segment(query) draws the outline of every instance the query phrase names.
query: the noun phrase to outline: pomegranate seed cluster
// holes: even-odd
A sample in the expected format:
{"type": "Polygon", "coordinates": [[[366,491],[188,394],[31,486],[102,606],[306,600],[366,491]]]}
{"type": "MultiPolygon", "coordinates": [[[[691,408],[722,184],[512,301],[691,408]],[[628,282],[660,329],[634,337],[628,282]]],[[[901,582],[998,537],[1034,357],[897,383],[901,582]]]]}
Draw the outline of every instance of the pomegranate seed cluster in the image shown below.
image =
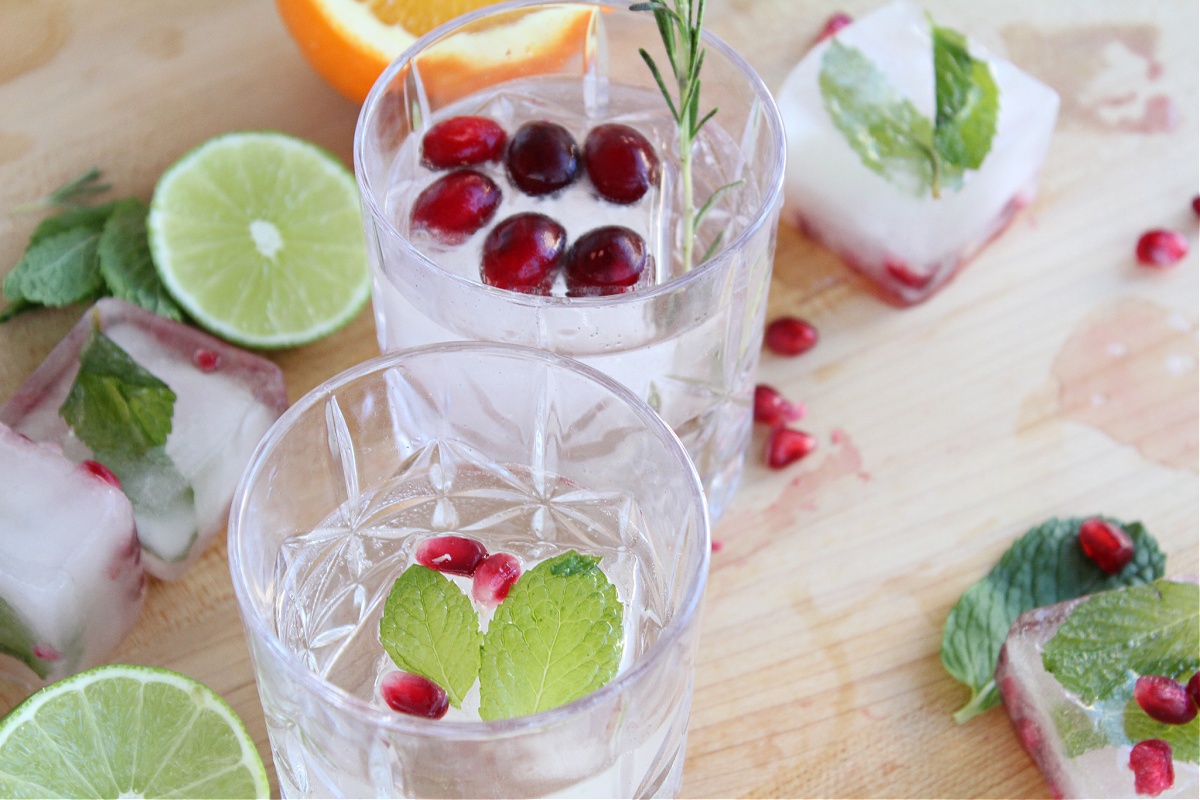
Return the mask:
{"type": "MultiPolygon", "coordinates": [[[[494,119],[458,115],[433,125],[422,139],[422,165],[432,170],[447,171],[419,193],[411,211],[411,225],[445,246],[458,246],[493,222],[504,194],[496,181],[472,167],[503,160],[505,177],[512,188],[532,197],[553,196],[586,175],[599,199],[626,206],[640,201],[661,177],[661,165],[651,143],[633,127],[609,122],[590,129],[581,149],[568,129],[546,120],[525,123],[510,137],[494,119]]],[[[569,248],[565,226],[546,214],[523,212],[502,219],[488,232],[482,247],[480,278],[487,285],[528,294],[549,295],[559,273],[563,274],[568,296],[608,296],[630,291],[639,281],[651,259],[644,239],[632,229],[616,225],[598,227],[580,236],[569,248]]]]}
{"type": "MultiPolygon", "coordinates": [[[[788,400],[774,388],[765,384],[755,386],[754,403],[754,421],[770,427],[764,451],[764,463],[772,469],[781,469],[808,455],[816,449],[818,440],[810,434],[788,427],[788,424],[804,417],[806,413],[805,405],[788,400]]],[[[809,322],[795,317],[785,316],[776,319],[767,325],[764,334],[764,345],[773,352],[783,356],[793,357],[807,352],[815,346],[819,338],[817,331],[809,322]]]]}

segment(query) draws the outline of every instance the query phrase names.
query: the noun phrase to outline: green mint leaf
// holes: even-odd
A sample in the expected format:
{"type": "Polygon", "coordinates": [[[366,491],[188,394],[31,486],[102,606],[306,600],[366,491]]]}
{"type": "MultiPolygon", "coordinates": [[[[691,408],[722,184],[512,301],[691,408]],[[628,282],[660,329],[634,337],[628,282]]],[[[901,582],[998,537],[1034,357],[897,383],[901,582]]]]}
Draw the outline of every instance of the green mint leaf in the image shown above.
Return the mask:
{"type": "Polygon", "coordinates": [[[161,281],[152,259],[146,229],[148,207],[135,197],[116,203],[112,212],[104,224],[98,247],[99,268],[109,290],[115,296],[175,321],[182,321],[183,315],[161,281]]]}
{"type": "Polygon", "coordinates": [[[995,132],[999,102],[999,91],[988,64],[970,56],[965,36],[951,29],[934,25],[932,29],[936,100],[936,113],[933,141],[937,153],[947,163],[964,169],[979,169],[990,149],[995,132]]]}
{"type": "Polygon", "coordinates": [[[513,586],[506,600],[498,606],[484,639],[480,673],[481,695],[480,717],[487,721],[538,713],[569,703],[603,686],[617,673],[623,646],[623,607],[614,587],[597,565],[600,559],[570,551],[529,569],[513,586]]]}
{"type": "Polygon", "coordinates": [[[90,229],[80,227],[50,235],[29,248],[18,263],[3,281],[3,294],[12,303],[29,302],[55,307],[60,307],[97,296],[103,288],[103,281],[99,268],[98,249],[99,233],[90,229]]]}
{"type": "Polygon", "coordinates": [[[6,654],[28,665],[40,678],[45,679],[50,671],[50,666],[45,662],[34,655],[34,638],[30,628],[4,599],[0,596],[0,654],[6,654]]]}
{"type": "Polygon", "coordinates": [[[477,614],[469,599],[454,583],[439,572],[420,565],[412,565],[396,580],[386,601],[380,624],[380,642],[398,667],[408,672],[424,676],[445,689],[453,706],[459,708],[479,673],[482,637],[477,614]]]}
{"type": "Polygon", "coordinates": [[[1124,741],[1131,744],[1150,739],[1162,739],[1171,745],[1173,758],[1195,764],[1200,762],[1200,716],[1195,717],[1189,722],[1181,725],[1165,724],[1152,719],[1143,711],[1134,698],[1130,697],[1125,707],[1124,720],[1124,741]]]}
{"type": "Polygon", "coordinates": [[[94,457],[114,472],[121,483],[121,487],[133,506],[141,547],[165,562],[174,563],[185,560],[200,535],[196,516],[194,490],[185,476],[181,473],[163,447],[158,446],[137,454],[124,450],[93,450],[94,457]]]}
{"type": "Polygon", "coordinates": [[[1130,691],[1130,675],[1166,675],[1186,680],[1200,665],[1200,586],[1160,580],[1146,586],[1133,586],[1117,592],[1106,592],[1089,598],[1075,608],[1043,650],[1043,666],[1069,691],[1074,693],[1085,704],[1120,698],[1130,691]]]}
{"type": "Polygon", "coordinates": [[[1085,518],[1051,519],[1025,533],[1006,551],[989,574],[968,589],[951,610],[943,630],[941,661],[949,674],[972,689],[970,701],[954,715],[960,723],[998,704],[1000,698],[993,679],[998,653],[1013,622],[1023,611],[1118,587],[1147,583],[1162,576],[1166,557],[1140,523],[1125,524],[1115,520],[1133,539],[1136,554],[1129,564],[1115,576],[1106,574],[1084,555],[1078,543],[1078,530],[1085,518]]]}
{"type": "Polygon", "coordinates": [[[56,215],[45,218],[38,225],[31,236],[27,246],[31,247],[57,234],[77,229],[83,229],[99,234],[116,207],[116,203],[107,203],[97,206],[80,206],[71,208],[56,215]]]}

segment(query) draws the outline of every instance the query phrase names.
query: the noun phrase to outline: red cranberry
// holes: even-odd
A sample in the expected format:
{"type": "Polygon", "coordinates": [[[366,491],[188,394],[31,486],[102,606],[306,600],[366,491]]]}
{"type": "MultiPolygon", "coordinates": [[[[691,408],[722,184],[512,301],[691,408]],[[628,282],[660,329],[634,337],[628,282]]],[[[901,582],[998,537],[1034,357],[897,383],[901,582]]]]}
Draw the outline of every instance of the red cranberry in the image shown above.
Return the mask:
{"type": "Polygon", "coordinates": [[[842,12],[836,12],[829,17],[825,23],[815,42],[820,42],[833,36],[842,29],[851,24],[853,20],[850,16],[842,12]]]}
{"type": "Polygon", "coordinates": [[[1200,670],[1192,675],[1187,684],[1187,692],[1193,705],[1200,709],[1200,670]]]}
{"type": "Polygon", "coordinates": [[[659,161],[651,144],[641,133],[629,126],[616,123],[606,123],[593,128],[587,135],[584,146],[584,165],[591,182],[602,197],[618,204],[631,204],[641,199],[652,184],[658,183],[660,171],[659,161]]]}
{"type": "Polygon", "coordinates": [[[485,162],[499,160],[503,152],[507,139],[504,129],[496,122],[486,117],[470,116],[459,116],[446,119],[432,126],[422,139],[422,164],[431,169],[444,169],[477,165],[485,162]]]}
{"type": "Polygon", "coordinates": [[[919,273],[903,261],[888,259],[883,266],[888,275],[905,287],[916,290],[924,289],[932,281],[933,273],[919,273]]]}
{"type": "Polygon", "coordinates": [[[477,567],[488,555],[486,548],[479,541],[461,536],[445,535],[430,538],[420,542],[416,550],[416,561],[426,567],[446,573],[467,576],[473,575],[477,567]]]}
{"type": "Polygon", "coordinates": [[[483,245],[481,276],[484,283],[501,288],[531,294],[549,295],[555,275],[563,260],[566,242],[566,230],[551,218],[538,213],[521,213],[505,219],[491,230],[483,245]]]}
{"type": "Polygon", "coordinates": [[[1178,231],[1162,229],[1155,229],[1147,232],[1140,237],[1137,243],[1136,252],[1137,258],[1140,264],[1152,267],[1166,267],[1174,265],[1185,257],[1189,249],[1187,239],[1178,231]]]}
{"type": "Polygon", "coordinates": [[[1090,518],[1082,523],[1079,533],[1079,541],[1085,555],[1095,563],[1100,569],[1109,574],[1117,574],[1130,562],[1134,554],[1134,544],[1128,533],[1118,526],[1099,518],[1090,518]]]}
{"type": "Polygon", "coordinates": [[[807,433],[780,426],[773,429],[766,442],[765,459],[767,466],[774,469],[781,469],[811,453],[816,449],[817,443],[816,439],[807,433]]]}
{"type": "Polygon", "coordinates": [[[782,425],[802,418],[806,412],[804,405],[791,403],[772,387],[764,384],[760,384],[755,386],[754,403],[754,422],[764,423],[773,426],[782,425]]]}
{"type": "Polygon", "coordinates": [[[521,575],[521,566],[519,560],[514,556],[503,552],[490,555],[480,563],[473,578],[472,595],[478,603],[488,606],[495,606],[507,597],[512,586],[521,575]]]}
{"type": "Polygon", "coordinates": [[[1136,680],[1134,691],[1134,697],[1141,708],[1151,718],[1165,724],[1176,725],[1185,724],[1197,716],[1197,708],[1189,698],[1187,689],[1180,683],[1168,676],[1154,675],[1143,675],[1136,680]]]}
{"type": "Polygon", "coordinates": [[[1130,752],[1129,765],[1134,774],[1136,793],[1144,795],[1157,796],[1174,784],[1174,775],[1171,746],[1167,742],[1160,739],[1150,739],[1135,744],[1130,752]]]}
{"type": "Polygon", "coordinates": [[[459,244],[489,222],[500,204],[501,191],[490,178],[473,170],[458,170],[436,180],[418,195],[412,213],[413,226],[429,233],[440,242],[447,245],[459,244]]]}
{"type": "Polygon", "coordinates": [[[575,242],[568,254],[565,273],[568,292],[571,296],[610,295],[626,292],[637,283],[647,264],[648,255],[644,240],[632,230],[619,226],[604,226],[586,233],[575,242]]]}
{"type": "Polygon", "coordinates": [[[219,353],[210,349],[204,348],[198,348],[193,355],[193,362],[197,368],[206,373],[211,373],[218,369],[221,363],[221,357],[219,353]]]}
{"type": "Polygon", "coordinates": [[[419,675],[402,672],[389,673],[383,680],[380,687],[382,699],[392,710],[429,719],[442,719],[448,708],[448,696],[444,689],[429,679],[419,675]]]}
{"type": "Polygon", "coordinates": [[[507,148],[506,165],[510,180],[525,193],[537,196],[552,193],[568,185],[577,178],[580,167],[579,149],[571,133],[562,126],[551,122],[541,121],[525,123],[514,135],[507,148]]]}
{"type": "Polygon", "coordinates": [[[765,344],[769,349],[778,354],[788,356],[796,356],[808,351],[817,343],[819,337],[816,329],[808,321],[793,317],[782,317],[773,321],[766,327],[765,336],[765,344]]]}
{"type": "Polygon", "coordinates": [[[121,488],[121,483],[117,476],[107,467],[99,462],[94,460],[84,460],[79,465],[81,469],[107,483],[117,488],[121,488]]]}

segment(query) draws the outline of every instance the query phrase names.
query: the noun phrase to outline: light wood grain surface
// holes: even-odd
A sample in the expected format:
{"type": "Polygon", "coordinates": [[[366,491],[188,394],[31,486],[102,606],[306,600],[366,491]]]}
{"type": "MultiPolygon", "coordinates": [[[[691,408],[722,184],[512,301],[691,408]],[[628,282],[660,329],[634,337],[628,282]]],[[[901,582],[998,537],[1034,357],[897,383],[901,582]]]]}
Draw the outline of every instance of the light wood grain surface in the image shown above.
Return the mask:
{"type": "MultiPolygon", "coordinates": [[[[1190,0],[973,3],[966,0],[927,0],[938,21],[960,27],[1058,89],[1063,109],[1037,201],[948,287],[927,304],[902,311],[878,303],[833,257],[785,225],[780,233],[769,313],[804,315],[821,330],[820,345],[797,360],[764,355],[759,378],[809,406],[803,426],[821,439],[819,451],[782,472],[760,467],[761,434],[733,506],[713,535],[724,545],[712,560],[683,790],[684,796],[1041,797],[1048,791],[999,709],[958,727],[949,718],[966,693],[942,671],[938,655],[942,623],[958,594],[988,569],[1013,538],[1048,516],[1100,513],[1144,521],[1167,550],[1170,574],[1196,573],[1198,566],[1196,219],[1188,205],[1198,189],[1196,4],[1190,0]],[[1194,251],[1177,269],[1155,273],[1135,266],[1132,247],[1142,230],[1169,226],[1186,231],[1194,251]]],[[[301,59],[267,0],[187,1],[3,0],[0,4],[0,211],[30,200],[96,164],[121,192],[148,198],[158,175],[188,148],[215,134],[237,129],[278,129],[316,141],[349,162],[357,108],[320,82],[301,59]]],[[[218,543],[179,583],[152,583],[143,618],[113,659],[176,668],[209,684],[233,703],[268,758],[265,730],[228,575],[225,547],[218,543]]],[[[710,23],[778,87],[832,10],[863,14],[876,3],[780,0],[710,0],[710,23]]],[[[377,351],[369,309],[345,330],[315,345],[270,355],[284,368],[291,398],[377,351]]],[[[10,395],[80,315],[77,308],[28,314],[0,327],[0,402],[10,395]]],[[[15,263],[37,218],[0,215],[0,275],[15,263]]]]}

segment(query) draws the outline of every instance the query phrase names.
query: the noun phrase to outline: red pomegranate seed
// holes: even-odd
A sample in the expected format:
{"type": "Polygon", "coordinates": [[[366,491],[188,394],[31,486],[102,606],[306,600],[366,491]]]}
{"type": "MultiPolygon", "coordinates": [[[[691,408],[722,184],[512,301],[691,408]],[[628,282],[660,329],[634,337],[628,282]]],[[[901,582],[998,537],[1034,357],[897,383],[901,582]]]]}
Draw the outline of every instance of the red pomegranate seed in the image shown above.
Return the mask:
{"type": "Polygon", "coordinates": [[[121,483],[117,476],[107,467],[98,461],[92,460],[84,460],[79,465],[81,469],[107,483],[117,488],[121,488],[121,483]]]}
{"type": "Polygon", "coordinates": [[[1134,774],[1136,793],[1155,797],[1172,786],[1174,782],[1172,751],[1170,744],[1160,739],[1150,739],[1135,744],[1130,752],[1129,765],[1134,774]]]}
{"type": "Polygon", "coordinates": [[[448,245],[458,244],[489,222],[500,204],[501,191],[491,179],[481,173],[470,170],[458,170],[436,180],[419,194],[412,210],[412,221],[415,228],[426,231],[441,243],[448,245]]]}
{"type": "Polygon", "coordinates": [[[213,372],[219,368],[221,361],[220,354],[212,350],[205,348],[198,348],[193,355],[193,362],[202,372],[209,373],[213,372]]]}
{"type": "Polygon", "coordinates": [[[813,452],[817,446],[817,440],[810,434],[781,426],[772,430],[766,442],[765,459],[767,466],[774,469],[781,469],[813,452]]]}
{"type": "Polygon", "coordinates": [[[40,660],[47,661],[57,661],[63,659],[64,655],[52,645],[41,643],[34,645],[32,652],[34,657],[40,660]]]}
{"type": "Polygon", "coordinates": [[[648,256],[644,240],[632,230],[619,226],[604,226],[588,232],[576,241],[568,254],[565,272],[568,294],[572,296],[605,296],[626,292],[637,283],[647,264],[648,256]]]}
{"type": "Polygon", "coordinates": [[[1171,725],[1180,725],[1189,722],[1197,716],[1197,709],[1188,696],[1188,691],[1182,684],[1167,676],[1155,675],[1143,675],[1136,680],[1134,691],[1134,698],[1145,713],[1154,720],[1171,725]]]}
{"type": "Polygon", "coordinates": [[[472,595],[477,602],[486,606],[495,606],[507,597],[512,586],[521,575],[521,566],[519,560],[514,556],[503,552],[490,555],[481,562],[475,572],[472,587],[472,595]]]}
{"type": "Polygon", "coordinates": [[[902,261],[889,259],[884,263],[884,268],[887,274],[905,287],[916,290],[924,289],[932,279],[934,273],[919,273],[902,261]]]}
{"type": "Polygon", "coordinates": [[[795,356],[806,352],[816,345],[819,337],[816,329],[808,322],[798,318],[787,316],[775,320],[766,327],[765,336],[765,344],[769,349],[778,354],[788,356],[795,356]]]}
{"type": "Polygon", "coordinates": [[[420,675],[402,672],[394,672],[385,677],[381,683],[380,688],[382,699],[393,710],[407,714],[432,719],[442,719],[448,708],[448,696],[444,689],[432,681],[420,675]]]}
{"type": "Polygon", "coordinates": [[[481,276],[484,283],[501,288],[531,294],[548,295],[557,271],[563,260],[566,242],[566,233],[563,227],[548,216],[535,213],[523,213],[505,219],[490,231],[483,245],[481,276]]]}
{"type": "Polygon", "coordinates": [[[459,536],[447,535],[434,537],[420,542],[416,550],[416,561],[426,567],[446,573],[467,576],[473,575],[479,564],[489,555],[483,544],[476,540],[459,536]]]}
{"type": "Polygon", "coordinates": [[[422,139],[422,164],[431,169],[444,169],[477,165],[485,162],[499,160],[503,153],[507,138],[505,131],[498,123],[486,117],[470,116],[459,116],[446,119],[432,126],[422,139]]]}
{"type": "Polygon", "coordinates": [[[1187,684],[1187,693],[1193,705],[1200,709],[1200,670],[1192,675],[1187,684]]]}
{"type": "Polygon", "coordinates": [[[640,132],[629,126],[616,123],[606,123],[593,128],[586,137],[584,147],[584,167],[595,188],[603,198],[619,204],[631,204],[641,199],[652,184],[657,183],[660,172],[659,160],[651,144],[640,132]]]}
{"type": "Polygon", "coordinates": [[[571,133],[562,126],[551,122],[541,121],[525,123],[513,136],[507,149],[506,166],[510,180],[525,193],[536,196],[552,193],[568,185],[577,178],[580,167],[579,149],[571,133]]]}
{"type": "Polygon", "coordinates": [[[1182,234],[1174,230],[1156,229],[1147,232],[1140,237],[1137,243],[1136,252],[1137,258],[1140,264],[1152,267],[1168,267],[1176,264],[1184,258],[1188,251],[1188,241],[1182,234]]]}
{"type": "Polygon", "coordinates": [[[836,12],[828,18],[814,43],[820,42],[831,37],[844,28],[852,23],[853,19],[848,15],[842,12],[836,12]]]}
{"type": "Polygon", "coordinates": [[[1084,554],[1106,573],[1115,574],[1121,571],[1131,560],[1134,554],[1134,544],[1128,533],[1118,526],[1099,518],[1090,518],[1082,523],[1079,534],[1079,541],[1084,554]]]}
{"type": "Polygon", "coordinates": [[[755,386],[754,403],[754,422],[764,423],[772,426],[781,425],[801,419],[807,411],[802,404],[793,404],[782,396],[779,392],[769,385],[760,384],[755,386]]]}
{"type": "Polygon", "coordinates": [[[1200,195],[1196,195],[1193,199],[1191,204],[1193,211],[1196,215],[1200,216],[1200,195]]]}

